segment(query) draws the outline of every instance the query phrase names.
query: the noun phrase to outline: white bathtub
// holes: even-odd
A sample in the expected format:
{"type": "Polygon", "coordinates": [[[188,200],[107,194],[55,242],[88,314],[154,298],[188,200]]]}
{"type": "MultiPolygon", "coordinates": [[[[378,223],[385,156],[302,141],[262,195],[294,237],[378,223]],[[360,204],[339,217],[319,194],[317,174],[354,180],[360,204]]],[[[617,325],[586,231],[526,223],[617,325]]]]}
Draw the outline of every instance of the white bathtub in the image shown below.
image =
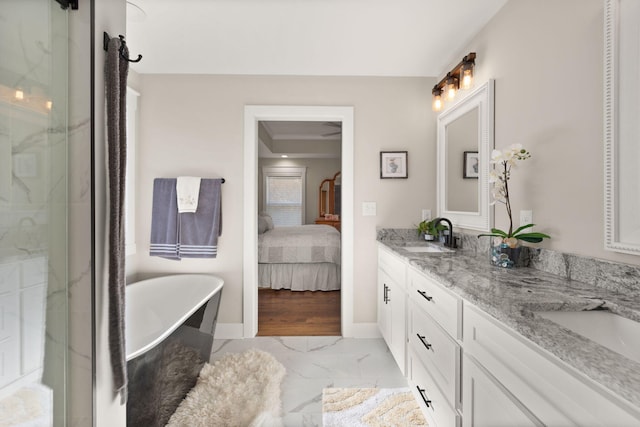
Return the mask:
{"type": "Polygon", "coordinates": [[[131,360],[153,348],[160,343],[181,325],[188,318],[222,289],[224,281],[217,276],[202,274],[181,274],[166,276],[145,280],[127,285],[125,292],[125,334],[126,356],[127,361],[131,360]]]}

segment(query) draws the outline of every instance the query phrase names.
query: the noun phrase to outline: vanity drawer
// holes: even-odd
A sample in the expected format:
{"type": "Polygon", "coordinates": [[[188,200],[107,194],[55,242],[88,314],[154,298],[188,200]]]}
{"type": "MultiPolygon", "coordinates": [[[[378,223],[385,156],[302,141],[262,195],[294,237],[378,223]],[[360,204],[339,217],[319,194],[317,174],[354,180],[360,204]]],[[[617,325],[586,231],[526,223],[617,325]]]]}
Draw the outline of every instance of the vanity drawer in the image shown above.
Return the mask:
{"type": "Polygon", "coordinates": [[[387,250],[379,246],[378,255],[378,268],[385,272],[389,277],[392,280],[404,290],[405,286],[407,264],[397,256],[387,251],[387,250]]]}
{"type": "Polygon", "coordinates": [[[461,348],[455,341],[426,314],[416,307],[416,303],[411,303],[410,318],[410,328],[409,341],[417,357],[421,360],[448,400],[452,407],[460,407],[460,398],[459,393],[461,357],[461,348]]]}
{"type": "Polygon", "coordinates": [[[410,300],[415,302],[417,306],[423,310],[428,314],[451,336],[457,339],[462,337],[461,325],[462,307],[462,300],[425,275],[413,268],[409,268],[408,273],[408,277],[410,285],[408,293],[410,300]]]}
{"type": "Polygon", "coordinates": [[[449,403],[429,373],[420,360],[420,358],[411,347],[410,347],[408,362],[409,377],[410,387],[428,423],[429,427],[459,427],[461,424],[461,419],[459,414],[449,403]]]}

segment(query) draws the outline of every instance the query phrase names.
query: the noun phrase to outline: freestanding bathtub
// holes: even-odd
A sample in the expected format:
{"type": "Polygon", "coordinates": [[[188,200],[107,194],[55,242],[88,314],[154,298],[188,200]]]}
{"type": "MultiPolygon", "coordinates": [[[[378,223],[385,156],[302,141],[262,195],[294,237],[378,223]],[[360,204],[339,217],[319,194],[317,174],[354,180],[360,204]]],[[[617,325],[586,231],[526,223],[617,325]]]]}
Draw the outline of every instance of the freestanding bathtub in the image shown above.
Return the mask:
{"type": "MultiPolygon", "coordinates": [[[[125,292],[125,328],[126,360],[131,360],[155,347],[166,338],[195,313],[221,292],[224,282],[221,278],[213,275],[197,274],[180,274],[159,277],[145,280],[127,285],[125,292]]],[[[213,329],[209,332],[213,335],[213,329]]]]}
{"type": "Polygon", "coordinates": [[[209,360],[223,285],[223,280],[217,276],[202,274],[179,274],[149,279],[128,285],[125,290],[125,338],[128,376],[127,426],[164,427],[177,407],[196,382],[201,368],[209,360]]]}

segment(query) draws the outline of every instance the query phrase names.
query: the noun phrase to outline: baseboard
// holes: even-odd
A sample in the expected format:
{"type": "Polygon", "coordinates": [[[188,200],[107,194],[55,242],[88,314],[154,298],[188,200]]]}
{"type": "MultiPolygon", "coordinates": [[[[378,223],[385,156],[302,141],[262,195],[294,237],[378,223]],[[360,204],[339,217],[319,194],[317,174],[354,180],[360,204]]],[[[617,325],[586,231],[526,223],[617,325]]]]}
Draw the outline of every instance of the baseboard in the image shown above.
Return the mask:
{"type": "Polygon", "coordinates": [[[214,339],[243,339],[243,323],[217,323],[214,335],[214,339]]]}
{"type": "Polygon", "coordinates": [[[351,326],[352,337],[357,338],[380,338],[381,334],[377,323],[353,323],[351,326]]]}
{"type": "MultiPolygon", "coordinates": [[[[216,327],[214,339],[243,339],[243,323],[218,323],[216,327]]],[[[351,337],[356,338],[380,338],[381,334],[377,323],[355,323],[351,325],[351,337]]]]}

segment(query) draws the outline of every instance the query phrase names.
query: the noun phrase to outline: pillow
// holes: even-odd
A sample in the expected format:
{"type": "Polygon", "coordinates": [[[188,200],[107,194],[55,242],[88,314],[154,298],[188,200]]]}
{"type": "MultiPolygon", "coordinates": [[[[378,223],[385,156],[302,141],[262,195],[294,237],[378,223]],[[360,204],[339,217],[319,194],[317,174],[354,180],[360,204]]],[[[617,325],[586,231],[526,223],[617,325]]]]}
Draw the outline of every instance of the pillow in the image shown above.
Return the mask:
{"type": "Polygon", "coordinates": [[[266,231],[268,230],[268,223],[264,216],[258,216],[258,234],[262,234],[266,231]]]}
{"type": "Polygon", "coordinates": [[[265,231],[266,231],[270,230],[274,228],[274,224],[272,218],[268,213],[264,212],[263,212],[259,214],[259,218],[260,217],[264,218],[267,224],[267,227],[265,231]]]}

